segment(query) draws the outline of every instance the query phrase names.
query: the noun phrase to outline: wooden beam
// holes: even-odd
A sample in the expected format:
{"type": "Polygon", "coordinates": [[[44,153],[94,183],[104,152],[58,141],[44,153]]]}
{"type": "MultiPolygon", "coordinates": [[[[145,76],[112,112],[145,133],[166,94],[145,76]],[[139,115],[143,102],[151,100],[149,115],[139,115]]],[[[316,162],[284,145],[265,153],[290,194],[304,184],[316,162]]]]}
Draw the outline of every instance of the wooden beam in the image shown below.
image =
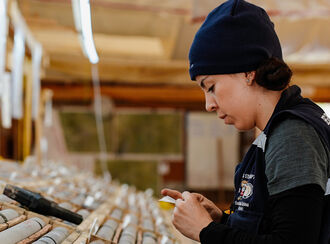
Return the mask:
{"type": "Polygon", "coordinates": [[[330,103],[330,87],[322,87],[308,86],[302,85],[304,86],[300,86],[302,90],[302,95],[311,99],[316,102],[323,102],[330,103]]]}
{"type": "Polygon", "coordinates": [[[301,86],[306,86],[319,87],[330,88],[330,65],[323,64],[323,65],[318,64],[310,65],[309,66],[309,67],[297,65],[292,64],[291,66],[293,71],[293,76],[292,81],[297,84],[301,86]]]}
{"type": "MultiPolygon", "coordinates": [[[[204,109],[204,95],[198,86],[191,81],[191,85],[182,86],[158,85],[142,85],[132,84],[128,85],[112,84],[111,85],[107,84],[101,86],[101,91],[102,95],[110,97],[117,106],[142,107],[159,107],[182,108],[202,110],[204,109]]],[[[54,94],[53,99],[55,104],[69,103],[91,103],[93,96],[92,84],[83,84],[79,83],[71,84],[63,84],[51,82],[43,82],[41,86],[52,90],[54,94]]]]}
{"type": "MultiPolygon", "coordinates": [[[[162,61],[152,60],[130,59],[108,58],[103,58],[101,57],[99,65],[99,77],[102,82],[113,82],[149,84],[186,84],[190,82],[188,70],[188,61],[162,61]]],[[[58,56],[53,55],[50,61],[49,67],[45,69],[45,80],[76,81],[90,81],[91,77],[91,66],[87,59],[78,56],[76,57],[62,55],[58,56]]]]}
{"type": "MultiPolygon", "coordinates": [[[[194,110],[205,110],[204,99],[204,95],[198,86],[191,81],[191,85],[150,85],[128,84],[102,84],[101,89],[102,95],[109,97],[113,100],[116,106],[137,107],[163,107],[183,109],[194,110]]],[[[67,83],[43,82],[43,88],[47,88],[52,90],[54,94],[53,98],[55,104],[68,104],[91,103],[93,96],[92,83],[67,83]]],[[[330,102],[330,87],[310,87],[302,86],[303,95],[311,99],[316,102],[330,102]]]]}
{"type": "MultiPolygon", "coordinates": [[[[158,13],[162,13],[174,15],[178,15],[189,16],[191,12],[192,5],[191,0],[184,0],[176,1],[168,0],[158,1],[150,0],[146,1],[126,0],[98,0],[92,2],[92,8],[102,8],[107,10],[112,9],[119,11],[138,11],[145,12],[158,13]]],[[[46,8],[50,6],[59,8],[64,7],[70,6],[71,2],[70,0],[29,0],[31,6],[35,8],[39,6],[46,8]]],[[[21,0],[21,4],[23,7],[26,1],[21,0]]]]}
{"type": "Polygon", "coordinates": [[[31,61],[25,61],[24,65],[25,67],[25,84],[24,88],[25,90],[24,105],[23,130],[23,160],[28,156],[30,155],[31,146],[32,142],[32,88],[33,84],[32,65],[31,61]]]}
{"type": "MultiPolygon", "coordinates": [[[[107,57],[126,57],[131,58],[137,57],[159,59],[167,59],[166,51],[163,44],[168,38],[161,39],[160,37],[154,36],[130,35],[128,36],[122,35],[95,33],[94,36],[95,45],[100,56],[107,57]]],[[[29,19],[29,25],[34,34],[35,38],[42,44],[44,49],[51,55],[53,54],[60,55],[79,55],[83,58],[83,54],[77,32],[73,29],[55,24],[50,23],[51,27],[46,25],[42,22],[38,23],[35,19],[29,19]]],[[[46,24],[48,22],[46,18],[46,24]]]]}

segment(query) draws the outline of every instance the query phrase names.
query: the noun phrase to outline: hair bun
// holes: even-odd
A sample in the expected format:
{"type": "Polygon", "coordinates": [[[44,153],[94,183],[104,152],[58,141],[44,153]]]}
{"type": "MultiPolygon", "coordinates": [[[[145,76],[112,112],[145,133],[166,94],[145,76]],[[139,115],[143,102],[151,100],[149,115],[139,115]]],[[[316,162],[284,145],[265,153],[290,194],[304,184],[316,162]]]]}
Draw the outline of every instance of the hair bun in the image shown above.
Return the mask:
{"type": "Polygon", "coordinates": [[[292,72],[291,70],[285,62],[277,58],[271,58],[262,63],[256,71],[255,77],[255,81],[261,86],[269,90],[279,91],[284,89],[285,88],[286,88],[290,81],[292,76],[292,72]]]}

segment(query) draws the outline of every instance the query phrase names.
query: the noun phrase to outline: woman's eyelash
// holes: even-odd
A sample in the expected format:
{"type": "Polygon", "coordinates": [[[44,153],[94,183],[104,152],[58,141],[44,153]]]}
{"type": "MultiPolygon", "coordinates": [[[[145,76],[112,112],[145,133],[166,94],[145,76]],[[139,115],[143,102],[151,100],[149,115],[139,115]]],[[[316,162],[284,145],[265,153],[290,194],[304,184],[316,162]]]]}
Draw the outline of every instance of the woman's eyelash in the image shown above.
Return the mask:
{"type": "Polygon", "coordinates": [[[212,85],[208,90],[207,92],[213,92],[214,88],[214,85],[212,85]]]}

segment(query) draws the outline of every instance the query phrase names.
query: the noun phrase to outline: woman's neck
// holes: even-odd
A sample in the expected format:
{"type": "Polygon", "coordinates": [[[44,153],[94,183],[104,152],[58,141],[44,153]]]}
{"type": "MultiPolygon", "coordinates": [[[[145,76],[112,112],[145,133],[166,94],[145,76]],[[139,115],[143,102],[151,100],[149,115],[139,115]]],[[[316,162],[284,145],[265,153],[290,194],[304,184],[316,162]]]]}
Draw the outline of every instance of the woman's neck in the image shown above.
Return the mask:
{"type": "Polygon", "coordinates": [[[257,113],[256,123],[256,127],[262,131],[263,131],[272,115],[275,108],[281,96],[282,91],[277,91],[263,90],[257,99],[257,108],[256,115],[257,113]]]}

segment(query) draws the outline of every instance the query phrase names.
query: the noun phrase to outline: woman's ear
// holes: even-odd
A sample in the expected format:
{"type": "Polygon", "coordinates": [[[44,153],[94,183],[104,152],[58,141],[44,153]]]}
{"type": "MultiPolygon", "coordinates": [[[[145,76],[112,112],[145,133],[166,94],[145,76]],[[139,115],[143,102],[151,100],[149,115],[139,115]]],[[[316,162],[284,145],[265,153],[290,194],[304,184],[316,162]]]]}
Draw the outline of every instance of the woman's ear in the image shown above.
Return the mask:
{"type": "Polygon", "coordinates": [[[245,75],[246,81],[248,85],[252,85],[255,78],[255,71],[251,71],[249,72],[245,72],[245,75]]]}

